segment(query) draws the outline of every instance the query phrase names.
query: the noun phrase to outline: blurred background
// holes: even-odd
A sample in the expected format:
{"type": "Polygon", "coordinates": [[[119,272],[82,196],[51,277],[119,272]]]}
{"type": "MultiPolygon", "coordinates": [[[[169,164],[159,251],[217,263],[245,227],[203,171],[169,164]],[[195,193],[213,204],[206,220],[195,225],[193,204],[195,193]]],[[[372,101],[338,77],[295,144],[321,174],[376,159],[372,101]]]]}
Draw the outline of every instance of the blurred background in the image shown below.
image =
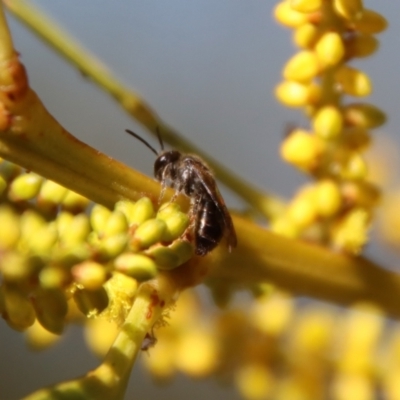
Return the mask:
{"type": "MultiPolygon", "coordinates": [[[[296,51],[290,39],[291,31],[278,25],[272,18],[272,10],[276,2],[268,1],[218,0],[185,0],[153,1],[122,0],[89,2],[56,0],[32,1],[57,21],[86,48],[98,57],[128,86],[136,90],[164,120],[205,151],[251,183],[281,196],[290,197],[307,178],[280,160],[278,149],[288,123],[305,124],[301,112],[284,108],[274,99],[273,90],[281,78],[281,67],[296,51]]],[[[152,175],[154,155],[123,132],[127,128],[134,130],[153,143],[157,142],[130,119],[109,96],[85,78],[15,20],[8,15],[16,47],[28,71],[31,85],[54,116],[66,129],[91,146],[147,174],[152,175]]],[[[32,353],[26,349],[22,334],[15,333],[0,319],[0,399],[17,399],[40,387],[81,375],[99,363],[86,349],[79,327],[69,327],[61,344],[41,353],[32,353]]],[[[368,100],[388,113],[389,121],[376,135],[386,134],[398,141],[396,127],[400,126],[400,94],[398,80],[400,58],[398,34],[400,30],[400,1],[365,1],[366,6],[384,15],[389,21],[389,30],[379,36],[381,46],[377,56],[357,61],[356,65],[370,75],[375,91],[368,100]]],[[[160,387],[155,385],[139,365],[133,372],[127,398],[153,399],[186,398],[189,392],[192,400],[211,398],[239,398],[235,392],[212,381],[194,382],[179,376],[171,385],[160,387]]],[[[385,249],[371,245],[368,252],[371,257],[388,264],[395,258],[385,249]]],[[[223,191],[230,207],[241,207],[241,201],[227,191],[223,191]]]]}

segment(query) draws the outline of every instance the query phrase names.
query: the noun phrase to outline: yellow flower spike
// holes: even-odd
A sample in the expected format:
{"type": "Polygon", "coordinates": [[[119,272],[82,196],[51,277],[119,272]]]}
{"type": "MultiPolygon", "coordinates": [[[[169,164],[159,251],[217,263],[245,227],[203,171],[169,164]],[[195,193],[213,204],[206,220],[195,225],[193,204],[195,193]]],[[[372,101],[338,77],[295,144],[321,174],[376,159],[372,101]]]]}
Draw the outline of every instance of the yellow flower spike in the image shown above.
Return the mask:
{"type": "Polygon", "coordinates": [[[386,19],[380,14],[374,11],[369,9],[365,9],[361,19],[357,20],[358,21],[353,21],[353,26],[352,24],[353,29],[361,33],[368,34],[375,34],[380,33],[386,30],[388,24],[386,19]]]}
{"type": "Polygon", "coordinates": [[[107,222],[107,221],[111,214],[111,211],[107,208],[99,204],[95,204],[92,209],[90,213],[90,222],[92,227],[94,231],[98,233],[102,233],[104,227],[107,222]]]}
{"type": "Polygon", "coordinates": [[[332,106],[325,106],[321,107],[315,115],[312,122],[315,134],[324,139],[329,140],[337,138],[342,132],[343,126],[343,117],[341,111],[338,107],[332,106]]]}
{"type": "Polygon", "coordinates": [[[181,265],[190,259],[194,254],[194,246],[190,243],[188,241],[177,239],[167,248],[171,249],[178,258],[178,265],[181,265]]]}
{"type": "Polygon", "coordinates": [[[68,190],[64,187],[50,180],[45,180],[42,185],[38,197],[38,201],[45,206],[50,205],[57,205],[61,203],[66,195],[68,190]]]}
{"type": "Polygon", "coordinates": [[[154,212],[154,208],[152,203],[150,199],[146,197],[143,197],[135,203],[131,211],[129,222],[131,224],[136,224],[140,225],[141,224],[145,221],[153,217],[155,213],[154,212]]]}
{"type": "Polygon", "coordinates": [[[118,327],[115,322],[108,320],[104,318],[97,318],[89,320],[85,323],[85,328],[84,332],[85,340],[87,344],[91,351],[95,353],[99,357],[103,358],[110,348],[116,337],[118,333],[118,327]]]}
{"type": "Polygon", "coordinates": [[[191,376],[199,378],[210,375],[216,368],[219,362],[219,354],[216,339],[213,334],[203,329],[197,328],[185,332],[178,341],[175,356],[175,364],[178,369],[191,376]]]}
{"type": "Polygon", "coordinates": [[[44,289],[62,289],[65,285],[65,284],[69,282],[71,278],[69,275],[69,270],[68,272],[63,268],[58,267],[54,266],[45,266],[40,272],[38,277],[40,286],[44,289]]]}
{"type": "Polygon", "coordinates": [[[274,389],[275,384],[273,376],[266,366],[258,364],[241,365],[235,376],[235,383],[243,398],[247,400],[262,400],[268,398],[274,389]]]}
{"type": "Polygon", "coordinates": [[[117,257],[114,262],[114,267],[116,271],[123,273],[131,277],[140,282],[146,281],[152,279],[156,276],[157,272],[157,266],[155,262],[147,256],[139,254],[128,253],[124,253],[117,257]]]}
{"type": "Polygon", "coordinates": [[[322,7],[323,1],[324,0],[290,0],[290,4],[292,8],[293,9],[299,12],[304,13],[308,13],[312,12],[317,11],[322,7]]]}
{"type": "Polygon", "coordinates": [[[321,36],[321,32],[318,26],[312,23],[307,23],[299,26],[295,31],[293,37],[294,42],[298,47],[303,48],[310,49],[314,46],[321,36]]]}
{"type": "Polygon", "coordinates": [[[165,270],[170,270],[175,268],[179,266],[180,257],[174,251],[167,247],[161,246],[154,246],[145,252],[148,256],[152,258],[156,264],[158,269],[165,270]]]}
{"type": "Polygon", "coordinates": [[[63,199],[61,204],[63,208],[64,209],[74,213],[83,212],[88,206],[90,202],[91,201],[87,198],[73,191],[69,190],[68,191],[66,195],[63,199]]]}
{"type": "Polygon", "coordinates": [[[282,144],[280,150],[282,158],[286,161],[302,169],[309,171],[316,167],[322,154],[323,154],[324,148],[322,141],[317,137],[310,134],[306,131],[297,128],[296,130],[292,131],[282,144]]]}
{"type": "Polygon", "coordinates": [[[137,229],[134,234],[130,245],[131,245],[133,249],[138,248],[145,248],[149,247],[154,244],[161,241],[163,236],[166,229],[166,225],[164,221],[157,219],[151,219],[142,223],[137,229]]]}
{"type": "Polygon", "coordinates": [[[37,196],[41,187],[42,183],[45,179],[34,173],[27,173],[19,176],[11,183],[8,195],[11,200],[16,201],[25,200],[29,200],[37,196]]]}
{"type": "Polygon", "coordinates": [[[99,249],[100,253],[108,259],[114,258],[115,257],[125,250],[128,242],[128,236],[125,234],[115,235],[110,237],[106,237],[102,239],[97,243],[93,245],[99,249]]]}
{"type": "Polygon", "coordinates": [[[119,201],[115,204],[114,209],[116,211],[122,212],[125,216],[127,220],[129,225],[132,225],[133,223],[131,220],[134,215],[135,211],[135,202],[123,200],[119,201]]]}
{"type": "Polygon", "coordinates": [[[5,249],[15,247],[20,237],[20,219],[14,210],[14,209],[7,205],[0,205],[0,249],[5,249]]]}
{"type": "Polygon", "coordinates": [[[286,80],[290,81],[303,82],[307,82],[314,78],[319,72],[319,61],[317,56],[314,52],[305,50],[298,53],[289,60],[284,68],[283,72],[283,76],[286,80]]]}
{"type": "Polygon", "coordinates": [[[65,319],[68,309],[67,301],[63,292],[59,290],[41,289],[41,288],[35,291],[32,301],[36,314],[36,316],[41,325],[50,332],[57,334],[61,334],[63,331],[65,323],[65,319]]]}
{"type": "Polygon", "coordinates": [[[345,49],[342,38],[338,33],[334,32],[327,32],[319,39],[315,47],[316,54],[317,54],[319,59],[324,66],[333,66],[338,64],[342,60],[345,53],[345,49]]]}
{"type": "Polygon", "coordinates": [[[358,35],[353,37],[346,41],[346,58],[352,58],[359,57],[357,58],[367,57],[373,54],[378,50],[379,46],[379,42],[376,38],[371,35],[367,34],[358,35]]]}
{"type": "Polygon", "coordinates": [[[363,157],[357,152],[352,152],[354,153],[350,156],[341,172],[341,177],[345,179],[354,180],[362,180],[367,177],[368,173],[367,165],[363,157]]]}
{"type": "Polygon", "coordinates": [[[324,217],[330,217],[335,215],[340,209],[342,205],[342,198],[340,190],[337,183],[332,180],[323,180],[319,182],[315,188],[315,203],[317,214],[324,217]]]}
{"type": "Polygon", "coordinates": [[[29,300],[17,290],[8,287],[3,283],[0,287],[0,296],[3,310],[2,311],[2,316],[11,328],[21,331],[25,330],[34,323],[36,317],[35,315],[35,311],[30,300],[29,300]]]}
{"type": "Polygon", "coordinates": [[[296,11],[291,7],[290,0],[284,0],[277,4],[274,10],[274,15],[276,20],[285,26],[293,28],[301,25],[307,22],[309,17],[307,14],[300,12],[296,11]]]}
{"type": "Polygon", "coordinates": [[[25,337],[27,341],[28,346],[31,350],[40,351],[45,349],[51,346],[57,342],[60,338],[60,336],[50,332],[47,330],[36,320],[34,324],[27,329],[25,333],[25,337]]]}
{"type": "Polygon", "coordinates": [[[360,97],[368,96],[372,91],[372,85],[370,80],[368,76],[359,70],[343,65],[336,71],[335,76],[335,81],[339,84],[342,91],[349,95],[360,97]]]}
{"type": "Polygon", "coordinates": [[[111,236],[118,235],[118,234],[126,232],[128,228],[128,223],[126,218],[124,214],[120,211],[113,211],[110,215],[105,224],[102,233],[106,236],[111,236]]]}
{"type": "Polygon", "coordinates": [[[279,101],[286,105],[290,107],[300,107],[308,105],[317,103],[320,99],[321,95],[321,88],[317,85],[313,83],[307,84],[291,81],[284,81],[278,85],[275,89],[275,94],[279,101]]]}
{"type": "Polygon", "coordinates": [[[294,304],[292,299],[286,294],[281,292],[277,292],[270,295],[268,294],[260,297],[255,301],[251,307],[249,315],[252,325],[266,335],[279,336],[284,333],[292,319],[294,310],[294,304]]]}
{"type": "Polygon", "coordinates": [[[162,237],[162,241],[167,241],[165,242],[171,241],[180,237],[184,232],[187,228],[189,224],[189,219],[188,215],[181,212],[175,212],[168,215],[157,215],[157,219],[161,219],[165,222],[166,226],[164,233],[162,237]]]}
{"type": "Polygon", "coordinates": [[[349,253],[355,254],[359,254],[368,240],[368,232],[370,224],[370,214],[364,209],[360,208],[356,208],[351,211],[337,223],[332,233],[332,241],[335,247],[349,253]]]}
{"type": "Polygon", "coordinates": [[[370,104],[366,103],[353,103],[344,107],[343,112],[345,121],[348,125],[361,128],[374,128],[378,127],[382,125],[386,122],[386,117],[385,113],[378,108],[370,104]]]}
{"type": "Polygon", "coordinates": [[[89,318],[98,316],[101,312],[105,310],[109,304],[109,298],[107,292],[104,287],[102,287],[96,290],[90,290],[79,288],[74,291],[73,296],[75,302],[80,311],[89,318]]]}
{"type": "Polygon", "coordinates": [[[108,273],[104,265],[90,260],[77,264],[73,267],[71,271],[72,277],[75,283],[79,285],[88,290],[96,290],[100,288],[104,283],[107,279],[108,273]]]}
{"type": "Polygon", "coordinates": [[[81,243],[85,241],[90,232],[90,224],[88,216],[84,214],[79,214],[74,216],[71,221],[68,227],[62,232],[60,232],[60,241],[65,245],[70,246],[75,245],[81,243]]]}
{"type": "Polygon", "coordinates": [[[340,15],[346,19],[351,20],[358,21],[362,19],[364,13],[363,0],[334,0],[333,3],[334,10],[340,15]]]}
{"type": "Polygon", "coordinates": [[[57,229],[55,224],[49,223],[40,228],[36,230],[35,234],[30,238],[26,240],[26,246],[33,252],[39,254],[47,255],[52,249],[54,245],[57,241],[58,237],[57,229]]]}

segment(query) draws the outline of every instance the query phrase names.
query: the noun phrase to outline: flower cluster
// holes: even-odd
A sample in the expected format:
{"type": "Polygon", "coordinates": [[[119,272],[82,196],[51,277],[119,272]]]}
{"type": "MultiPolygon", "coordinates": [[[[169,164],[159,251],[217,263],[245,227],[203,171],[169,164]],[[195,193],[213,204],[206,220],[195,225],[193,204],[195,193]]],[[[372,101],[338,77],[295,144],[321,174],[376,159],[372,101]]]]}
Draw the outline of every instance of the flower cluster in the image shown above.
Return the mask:
{"type": "Polygon", "coordinates": [[[369,130],[385,123],[385,114],[372,104],[347,101],[348,96],[359,98],[367,96],[372,92],[372,84],[367,74],[348,64],[353,60],[371,55],[378,50],[378,42],[374,35],[386,29],[386,20],[376,12],[364,8],[361,0],[284,0],[275,7],[275,19],[294,30],[293,38],[300,51],[288,61],[283,71],[284,80],[276,89],[276,96],[285,105],[302,109],[310,120],[311,129],[293,128],[282,143],[281,152],[283,159],[312,176],[316,181],[300,190],[291,201],[284,214],[273,222],[272,228],[275,232],[291,237],[304,237],[352,253],[359,253],[366,242],[371,216],[380,196],[379,189],[368,180],[368,170],[363,153],[370,142],[369,130]]]}
{"type": "Polygon", "coordinates": [[[176,204],[166,203],[156,212],[150,199],[145,197],[134,203],[120,200],[112,211],[100,205],[93,205],[85,198],[65,188],[34,173],[28,173],[11,163],[1,159],[0,168],[1,195],[0,216],[0,273],[2,277],[0,288],[0,311],[3,317],[12,328],[25,331],[37,320],[49,332],[60,334],[71,315],[67,311],[78,308],[85,316],[96,316],[105,310],[110,318],[120,323],[131,306],[139,283],[154,278],[159,270],[170,270],[185,263],[193,254],[193,246],[183,236],[189,225],[189,217],[180,211],[176,204]]]}

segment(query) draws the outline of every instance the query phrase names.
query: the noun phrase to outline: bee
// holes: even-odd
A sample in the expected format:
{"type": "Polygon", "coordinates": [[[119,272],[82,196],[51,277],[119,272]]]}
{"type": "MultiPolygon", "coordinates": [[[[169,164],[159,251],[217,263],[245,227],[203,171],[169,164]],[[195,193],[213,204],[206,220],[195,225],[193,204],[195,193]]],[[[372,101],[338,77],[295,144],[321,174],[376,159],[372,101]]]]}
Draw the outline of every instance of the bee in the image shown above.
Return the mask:
{"type": "Polygon", "coordinates": [[[182,193],[190,198],[191,206],[190,214],[193,218],[195,255],[204,256],[215,248],[226,233],[229,252],[237,245],[236,234],[231,217],[217,186],[213,173],[201,158],[195,155],[183,154],[176,150],[164,150],[164,145],[158,130],[157,134],[161,149],[158,153],[148,142],[132,131],[126,129],[126,132],[138,139],[150,149],[157,156],[154,166],[154,177],[162,184],[163,188],[168,187],[174,189],[176,193],[182,193]]]}

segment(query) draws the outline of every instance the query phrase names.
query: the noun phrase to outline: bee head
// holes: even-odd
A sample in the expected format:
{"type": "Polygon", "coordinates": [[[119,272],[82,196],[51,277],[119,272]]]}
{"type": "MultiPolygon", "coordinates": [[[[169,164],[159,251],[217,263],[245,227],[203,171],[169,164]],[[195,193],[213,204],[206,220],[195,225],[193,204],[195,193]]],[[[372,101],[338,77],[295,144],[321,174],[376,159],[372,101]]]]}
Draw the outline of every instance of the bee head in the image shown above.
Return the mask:
{"type": "MultiPolygon", "coordinates": [[[[157,180],[161,182],[163,178],[163,172],[169,165],[171,169],[171,167],[175,162],[179,160],[181,156],[181,152],[174,150],[170,150],[172,151],[166,151],[160,154],[157,158],[154,165],[154,175],[157,180]]],[[[173,178],[171,175],[169,178],[173,178]]]]}

